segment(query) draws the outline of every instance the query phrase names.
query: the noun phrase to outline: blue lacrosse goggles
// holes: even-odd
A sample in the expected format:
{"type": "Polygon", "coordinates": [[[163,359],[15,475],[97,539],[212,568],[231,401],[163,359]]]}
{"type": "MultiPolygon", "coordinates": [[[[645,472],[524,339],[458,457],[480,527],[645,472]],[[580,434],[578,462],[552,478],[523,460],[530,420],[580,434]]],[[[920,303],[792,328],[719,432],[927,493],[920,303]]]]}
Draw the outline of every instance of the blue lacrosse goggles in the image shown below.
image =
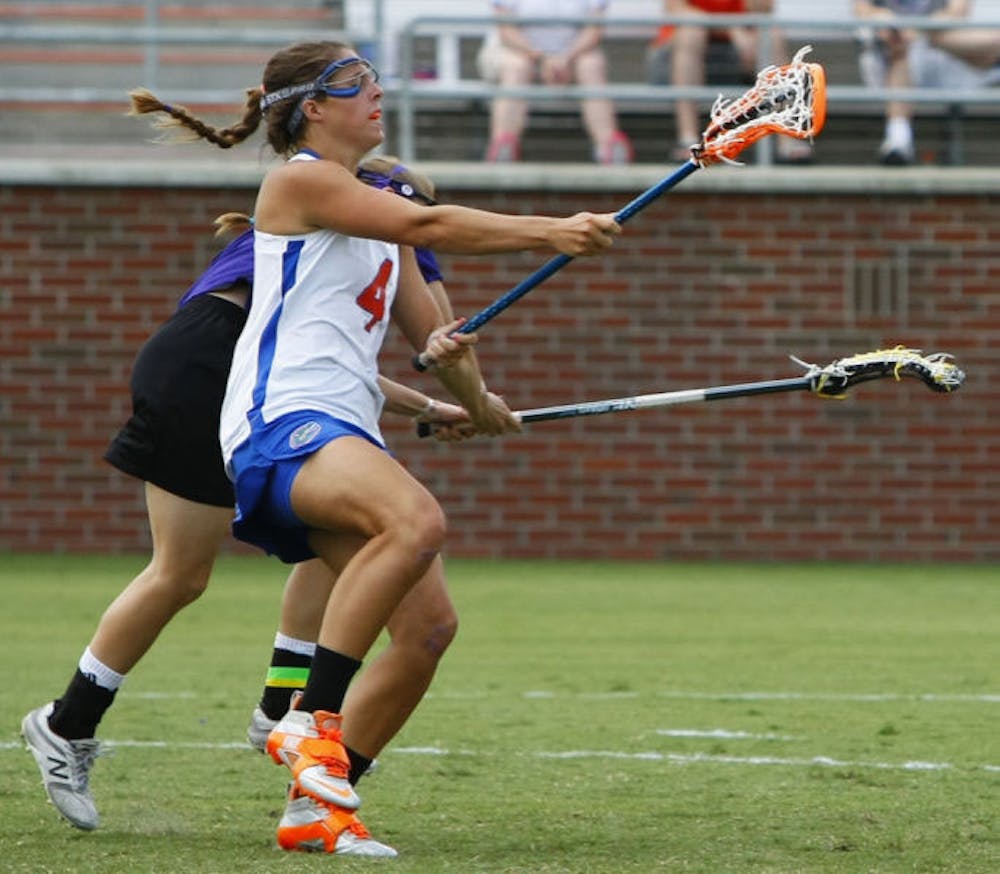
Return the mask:
{"type": "Polygon", "coordinates": [[[266,112],[271,106],[292,98],[298,97],[299,101],[286,126],[290,134],[294,134],[302,120],[303,115],[301,105],[303,101],[322,94],[339,98],[350,98],[358,95],[369,79],[373,83],[379,82],[379,74],[369,61],[363,58],[354,56],[333,61],[311,82],[287,86],[270,93],[264,93],[260,103],[261,113],[266,112]],[[341,70],[357,65],[357,71],[347,76],[339,75],[341,70]]]}

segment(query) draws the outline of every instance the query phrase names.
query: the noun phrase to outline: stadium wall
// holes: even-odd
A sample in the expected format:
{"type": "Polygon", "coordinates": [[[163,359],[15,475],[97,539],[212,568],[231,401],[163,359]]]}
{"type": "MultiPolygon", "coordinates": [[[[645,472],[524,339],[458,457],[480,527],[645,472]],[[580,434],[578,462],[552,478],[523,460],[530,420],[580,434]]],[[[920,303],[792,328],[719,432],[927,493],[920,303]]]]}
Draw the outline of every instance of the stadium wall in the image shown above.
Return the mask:
{"type": "MultiPolygon", "coordinates": [[[[439,496],[450,518],[449,553],[454,556],[720,560],[997,561],[1000,555],[1000,393],[994,378],[1000,357],[1000,188],[995,171],[756,169],[700,172],[634,219],[610,256],[571,264],[483,330],[479,351],[489,384],[519,408],[797,375],[789,354],[822,364],[845,355],[898,344],[954,353],[969,376],[958,394],[937,396],[916,382],[879,382],[859,387],[844,402],[787,394],[536,424],[517,437],[452,446],[416,439],[410,423],[386,419],[386,436],[398,457],[439,496]]],[[[0,170],[0,548],[11,552],[142,552],[150,546],[140,485],[101,461],[107,442],[129,411],[128,376],[134,354],[217,249],[210,221],[225,210],[251,210],[259,167],[199,174],[160,163],[139,170],[121,163],[91,167],[26,161],[0,170]]],[[[614,211],[657,178],[651,169],[596,173],[591,167],[503,170],[428,166],[443,200],[510,212],[614,211]]],[[[457,310],[470,315],[534,270],[547,255],[441,258],[457,310]]],[[[433,391],[434,378],[412,373],[401,337],[390,334],[383,371],[433,391]]]]}

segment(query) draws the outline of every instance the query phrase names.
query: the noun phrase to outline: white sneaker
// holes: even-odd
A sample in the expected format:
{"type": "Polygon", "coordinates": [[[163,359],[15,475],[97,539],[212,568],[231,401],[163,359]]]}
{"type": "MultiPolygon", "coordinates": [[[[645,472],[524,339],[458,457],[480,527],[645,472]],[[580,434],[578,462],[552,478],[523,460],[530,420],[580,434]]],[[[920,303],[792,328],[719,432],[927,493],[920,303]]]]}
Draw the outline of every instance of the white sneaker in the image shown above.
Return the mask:
{"type": "Polygon", "coordinates": [[[812,163],[814,158],[812,145],[807,141],[801,140],[786,136],[779,136],[776,141],[775,156],[776,162],[782,164],[802,165],[812,163]]]}
{"type": "Polygon", "coordinates": [[[296,796],[294,789],[277,828],[277,843],[285,850],[320,852],[343,855],[390,858],[398,855],[396,850],[373,839],[354,812],[334,805],[324,805],[306,796],[296,796]]]}
{"type": "Polygon", "coordinates": [[[54,708],[51,702],[31,712],[22,720],[21,732],[28,750],[32,753],[41,772],[42,781],[49,798],[60,814],[74,826],[84,830],[95,830],[99,823],[99,816],[88,786],[90,769],[101,750],[99,742],[94,738],[67,740],[54,733],[48,725],[48,718],[54,708]]]}
{"type": "Polygon", "coordinates": [[[908,166],[914,163],[915,157],[913,144],[897,143],[893,143],[888,140],[884,140],[879,149],[878,156],[879,163],[888,166],[908,166]]]}
{"type": "Polygon", "coordinates": [[[251,747],[262,753],[266,753],[268,736],[273,728],[278,724],[277,720],[270,719],[259,706],[255,706],[247,731],[247,740],[251,747]]]}

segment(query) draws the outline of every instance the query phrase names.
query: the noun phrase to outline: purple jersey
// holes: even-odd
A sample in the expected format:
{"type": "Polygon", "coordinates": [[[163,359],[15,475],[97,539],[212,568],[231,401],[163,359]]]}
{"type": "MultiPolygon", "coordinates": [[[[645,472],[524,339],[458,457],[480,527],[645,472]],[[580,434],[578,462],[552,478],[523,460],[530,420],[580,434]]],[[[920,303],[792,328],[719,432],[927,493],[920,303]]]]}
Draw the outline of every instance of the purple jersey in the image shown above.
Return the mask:
{"type": "MultiPolygon", "coordinates": [[[[241,280],[252,288],[254,261],[253,229],[249,229],[232,241],[212,259],[209,266],[181,298],[178,304],[179,309],[194,299],[204,294],[228,288],[241,280]]],[[[443,278],[436,257],[428,249],[416,248],[415,253],[420,271],[426,282],[441,281],[443,278]]]]}
{"type": "Polygon", "coordinates": [[[443,276],[441,272],[437,261],[433,253],[429,250],[422,248],[415,248],[414,250],[419,269],[424,279],[428,284],[435,281],[443,281],[443,276]]]}
{"type": "Polygon", "coordinates": [[[207,293],[226,289],[241,281],[252,287],[254,268],[254,235],[252,227],[233,240],[212,259],[209,266],[181,298],[178,304],[178,310],[195,298],[207,293]]]}

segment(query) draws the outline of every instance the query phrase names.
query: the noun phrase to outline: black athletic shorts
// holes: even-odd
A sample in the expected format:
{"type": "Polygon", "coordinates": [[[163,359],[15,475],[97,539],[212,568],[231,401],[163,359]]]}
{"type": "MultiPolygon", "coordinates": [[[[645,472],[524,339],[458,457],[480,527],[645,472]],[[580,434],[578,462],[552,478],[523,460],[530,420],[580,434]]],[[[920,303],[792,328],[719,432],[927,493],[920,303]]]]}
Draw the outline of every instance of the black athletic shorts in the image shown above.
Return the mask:
{"type": "Polygon", "coordinates": [[[116,468],[184,498],[204,504],[233,507],[235,503],[233,487],[225,473],[218,436],[221,407],[235,344],[247,317],[242,307],[207,293],[182,307],[142,346],[135,360],[131,378],[133,414],[110,444],[104,458],[116,468]]]}

